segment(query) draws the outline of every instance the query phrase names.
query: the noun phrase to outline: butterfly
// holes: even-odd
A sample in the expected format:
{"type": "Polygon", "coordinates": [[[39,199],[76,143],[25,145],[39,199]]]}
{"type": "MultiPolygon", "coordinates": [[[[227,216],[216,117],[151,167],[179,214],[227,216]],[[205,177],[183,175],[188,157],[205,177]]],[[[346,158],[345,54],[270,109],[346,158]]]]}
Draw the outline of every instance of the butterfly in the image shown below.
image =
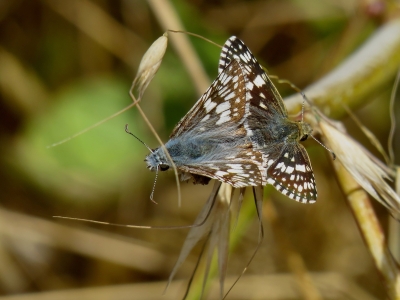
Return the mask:
{"type": "Polygon", "coordinates": [[[290,198],[303,203],[315,203],[317,196],[316,184],[310,160],[306,150],[300,143],[308,138],[312,131],[311,126],[303,121],[295,122],[288,119],[288,114],[282,98],[262,67],[244,43],[234,35],[227,40],[222,49],[219,64],[220,73],[235,60],[243,64],[246,80],[246,97],[248,113],[244,123],[247,133],[253,144],[253,149],[262,152],[264,175],[268,184],[272,185],[279,191],[290,198]]]}
{"type": "MultiPolygon", "coordinates": [[[[309,158],[305,148],[298,142],[306,140],[312,129],[308,123],[290,121],[282,99],[274,85],[248,48],[237,38],[232,36],[225,42],[220,56],[218,77],[192,108],[175,127],[165,147],[181,175],[182,180],[193,179],[195,183],[207,183],[211,178],[230,184],[234,187],[256,186],[270,184],[283,194],[299,202],[308,203],[315,202],[317,194],[314,176],[309,158]]],[[[146,157],[147,166],[151,171],[168,170],[172,165],[163,147],[159,147],[146,157]]]]}

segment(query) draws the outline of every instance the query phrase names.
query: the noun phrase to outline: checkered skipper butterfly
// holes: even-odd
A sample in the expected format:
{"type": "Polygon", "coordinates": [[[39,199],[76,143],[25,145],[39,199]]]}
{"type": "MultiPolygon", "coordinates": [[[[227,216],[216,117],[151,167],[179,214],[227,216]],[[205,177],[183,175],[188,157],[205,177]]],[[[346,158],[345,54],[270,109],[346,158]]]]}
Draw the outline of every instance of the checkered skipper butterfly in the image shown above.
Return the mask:
{"type": "Polygon", "coordinates": [[[219,72],[223,72],[226,67],[234,61],[240,62],[243,67],[246,79],[246,97],[248,114],[246,116],[244,123],[247,133],[253,144],[253,149],[258,150],[262,153],[266,181],[283,194],[297,201],[304,203],[315,203],[317,196],[316,185],[310,161],[306,149],[298,142],[306,140],[312,131],[309,124],[302,122],[294,122],[288,119],[288,114],[283,101],[277,90],[259,63],[242,41],[233,36],[226,41],[222,51],[219,64],[219,72]]]}
{"type": "MultiPolygon", "coordinates": [[[[165,147],[168,151],[181,176],[181,180],[187,180],[192,178],[195,183],[207,184],[211,178],[230,184],[234,187],[257,186],[263,185],[266,181],[263,175],[265,171],[262,165],[262,153],[254,150],[245,126],[246,104],[246,80],[241,62],[234,60],[226,65],[217,78],[192,108],[175,127],[165,147]]],[[[171,167],[171,163],[168,159],[163,147],[159,147],[147,156],[145,160],[149,169],[153,171],[165,171],[171,167]]]]}

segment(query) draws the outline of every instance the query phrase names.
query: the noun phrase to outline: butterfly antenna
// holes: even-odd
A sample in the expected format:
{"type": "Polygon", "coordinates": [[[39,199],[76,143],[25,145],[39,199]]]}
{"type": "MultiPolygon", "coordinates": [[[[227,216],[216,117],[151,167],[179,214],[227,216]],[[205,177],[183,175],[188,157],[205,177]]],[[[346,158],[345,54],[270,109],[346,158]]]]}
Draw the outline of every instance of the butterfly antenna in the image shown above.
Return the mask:
{"type": "Polygon", "coordinates": [[[152,153],[155,152],[152,149],[139,138],[135,135],[129,131],[128,126],[128,124],[126,124],[125,127],[125,132],[133,136],[134,137],[140,142],[152,153]]]}
{"type": "Polygon", "coordinates": [[[155,188],[158,177],[159,169],[159,165],[157,165],[156,173],[154,182],[151,194],[150,195],[150,199],[153,203],[158,204],[157,202],[153,200],[154,196],[155,188]]]}
{"type": "Polygon", "coordinates": [[[324,148],[329,152],[332,154],[332,155],[334,161],[336,159],[336,155],[332,150],[327,147],[321,142],[313,136],[314,135],[309,134],[312,138],[324,148]]]}
{"type": "Polygon", "coordinates": [[[300,92],[303,98],[302,106],[301,119],[303,123],[304,119],[304,112],[305,102],[307,98],[306,97],[304,93],[302,92],[300,92]]]}
{"type": "Polygon", "coordinates": [[[307,97],[304,93],[303,91],[296,87],[295,87],[296,89],[301,95],[303,99],[302,106],[302,111],[301,115],[302,117],[302,121],[304,121],[304,117],[305,103],[306,101],[311,107],[312,103],[307,97]]]}

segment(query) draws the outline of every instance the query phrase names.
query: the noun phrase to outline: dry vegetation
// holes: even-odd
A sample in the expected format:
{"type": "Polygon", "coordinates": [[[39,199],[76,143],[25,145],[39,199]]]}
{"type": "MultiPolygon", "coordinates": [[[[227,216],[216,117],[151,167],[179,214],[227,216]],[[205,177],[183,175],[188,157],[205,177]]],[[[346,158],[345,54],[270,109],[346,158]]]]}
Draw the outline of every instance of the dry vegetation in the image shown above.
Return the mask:
{"type": "MultiPolygon", "coordinates": [[[[233,34],[241,38],[269,71],[305,90],[308,97],[316,103],[323,113],[344,123],[348,133],[382,160],[381,156],[346,112],[345,103],[385,146],[390,126],[389,101],[400,59],[399,3],[389,1],[310,1],[205,1],[129,0],[109,1],[2,0],[0,6],[0,299],[181,299],[202,249],[200,242],[177,273],[165,296],[161,296],[189,230],[134,229],[54,219],[55,215],[82,218],[114,223],[159,226],[189,225],[194,222],[211,192],[212,187],[181,183],[182,207],[177,206],[177,190],[173,172],[160,173],[154,196],[158,206],[149,200],[154,177],[143,162],[147,149],[123,131],[125,124],[129,123],[129,129],[153,148],[159,145],[135,107],[87,132],[56,147],[47,147],[94,124],[131,104],[128,92],[145,50],[168,29],[185,30],[199,34],[220,44],[233,34]],[[325,82],[319,80],[334,70],[359,49],[367,48],[372,52],[345,66],[343,72],[325,82]],[[377,41],[380,31],[387,35],[377,41]]],[[[356,162],[344,152],[334,163],[329,153],[312,140],[304,143],[310,155],[318,187],[318,202],[312,205],[298,204],[268,187],[264,194],[264,240],[247,271],[228,295],[229,299],[400,299],[400,282],[397,266],[386,246],[389,236],[394,257],[400,258],[399,232],[387,209],[361,190],[359,184],[367,189],[370,182],[359,179],[366,161],[356,162]]],[[[141,107],[163,141],[217,74],[219,48],[200,39],[170,32],[168,48],[157,74],[143,95],[141,107]]],[[[252,195],[249,190],[232,233],[226,290],[241,273],[257,246],[259,226],[252,195]]],[[[389,187],[378,181],[369,192],[377,190],[379,200],[394,211],[398,211],[389,187]]],[[[314,123],[322,132],[321,139],[337,151],[327,125],[314,123]]],[[[288,108],[292,114],[298,113],[301,100],[298,95],[288,98],[288,108]]],[[[205,299],[219,299],[218,280],[214,279],[205,299]]],[[[195,278],[190,299],[198,299],[201,281],[195,278]]],[[[286,85],[276,85],[284,96],[293,94],[293,90],[286,85]]],[[[398,164],[399,138],[393,141],[398,164]]],[[[217,279],[214,265],[211,274],[217,279]]]]}

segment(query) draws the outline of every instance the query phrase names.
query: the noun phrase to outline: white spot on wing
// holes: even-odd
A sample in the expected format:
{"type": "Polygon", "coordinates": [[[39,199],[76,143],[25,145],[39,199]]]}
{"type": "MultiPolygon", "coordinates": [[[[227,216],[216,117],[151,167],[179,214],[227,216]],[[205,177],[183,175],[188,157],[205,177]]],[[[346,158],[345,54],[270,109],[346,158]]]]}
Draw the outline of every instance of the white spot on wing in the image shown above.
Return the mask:
{"type": "Polygon", "coordinates": [[[231,168],[238,169],[242,170],[243,168],[241,164],[227,164],[227,166],[231,168]]]}
{"type": "Polygon", "coordinates": [[[210,101],[212,100],[207,100],[205,104],[205,109],[207,113],[211,111],[213,109],[214,109],[217,104],[217,103],[210,101]]]}
{"type": "Polygon", "coordinates": [[[253,80],[255,81],[253,81],[256,86],[259,87],[263,86],[265,82],[264,81],[260,75],[256,75],[258,76],[253,80]]]}
{"type": "Polygon", "coordinates": [[[230,115],[231,111],[229,110],[227,110],[225,111],[220,114],[220,118],[222,118],[226,116],[230,115]]]}
{"type": "MultiPolygon", "coordinates": [[[[289,165],[286,169],[286,173],[289,174],[291,174],[294,170],[294,168],[290,166],[289,165]]],[[[292,178],[291,176],[291,180],[294,180],[292,178]]]]}
{"type": "Polygon", "coordinates": [[[235,169],[228,169],[227,171],[230,173],[234,173],[238,174],[239,173],[243,173],[243,170],[235,169]]]}
{"type": "Polygon", "coordinates": [[[296,170],[301,172],[305,172],[306,171],[305,166],[306,165],[302,165],[296,164],[296,170]]]}
{"type": "Polygon", "coordinates": [[[224,97],[224,100],[229,100],[235,97],[236,93],[235,95],[235,92],[231,92],[230,94],[224,97]]]}
{"type": "Polygon", "coordinates": [[[216,109],[216,113],[219,114],[222,112],[227,110],[230,109],[230,105],[231,106],[229,102],[224,102],[220,104],[219,104],[216,109]]]}
{"type": "Polygon", "coordinates": [[[246,84],[246,88],[249,90],[253,90],[254,84],[251,82],[247,82],[246,84]]]}

